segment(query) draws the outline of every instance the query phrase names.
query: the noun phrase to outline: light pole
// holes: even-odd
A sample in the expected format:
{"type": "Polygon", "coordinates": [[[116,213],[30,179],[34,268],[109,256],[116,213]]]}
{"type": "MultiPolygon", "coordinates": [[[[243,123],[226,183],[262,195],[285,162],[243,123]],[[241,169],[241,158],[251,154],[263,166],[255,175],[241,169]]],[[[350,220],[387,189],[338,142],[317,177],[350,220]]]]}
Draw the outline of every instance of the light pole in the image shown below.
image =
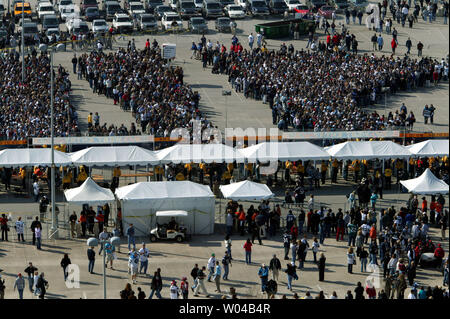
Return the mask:
{"type": "MultiPolygon", "coordinates": [[[[50,47],[50,59],[51,91],[51,103],[50,107],[51,115],[50,113],[51,121],[50,125],[51,127],[51,192],[52,218],[51,233],[50,238],[58,238],[58,229],[56,212],[55,191],[55,174],[54,151],[54,87],[53,64],[53,55],[54,51],[64,51],[64,44],[59,44],[55,47],[50,47]]],[[[40,48],[42,53],[47,51],[47,46],[45,45],[40,48]]]]}
{"type": "Polygon", "coordinates": [[[21,29],[21,44],[22,62],[22,86],[25,82],[25,71],[24,52],[24,0],[22,0],[22,11],[21,22],[22,26],[21,29]]]}
{"type": "Polygon", "coordinates": [[[227,100],[227,96],[231,96],[231,91],[229,90],[222,90],[222,96],[225,96],[225,121],[226,121],[225,125],[225,129],[226,129],[228,125],[227,122],[228,113],[227,100]]]}

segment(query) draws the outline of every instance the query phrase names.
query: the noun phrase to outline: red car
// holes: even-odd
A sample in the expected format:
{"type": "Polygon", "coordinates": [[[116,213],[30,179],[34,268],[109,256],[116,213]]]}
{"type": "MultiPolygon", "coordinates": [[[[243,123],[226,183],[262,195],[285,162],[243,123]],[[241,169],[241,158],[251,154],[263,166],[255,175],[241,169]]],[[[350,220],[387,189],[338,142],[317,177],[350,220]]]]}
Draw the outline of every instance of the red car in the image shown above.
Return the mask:
{"type": "Polygon", "coordinates": [[[294,10],[294,12],[299,13],[302,17],[306,15],[310,14],[310,10],[308,6],[306,5],[298,5],[294,10]]]}
{"type": "Polygon", "coordinates": [[[318,13],[322,16],[327,19],[331,19],[332,17],[332,13],[335,12],[335,8],[331,6],[325,5],[326,6],[322,6],[318,11],[318,13]]]}

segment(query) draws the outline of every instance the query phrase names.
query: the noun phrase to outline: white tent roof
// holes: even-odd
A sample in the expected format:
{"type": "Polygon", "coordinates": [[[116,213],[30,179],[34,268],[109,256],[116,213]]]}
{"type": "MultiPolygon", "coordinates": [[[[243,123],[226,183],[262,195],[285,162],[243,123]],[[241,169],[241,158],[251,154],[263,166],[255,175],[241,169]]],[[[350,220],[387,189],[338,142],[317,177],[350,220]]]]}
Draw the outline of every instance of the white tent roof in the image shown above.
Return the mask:
{"type": "Polygon", "coordinates": [[[64,193],[67,201],[71,203],[81,204],[86,203],[102,203],[111,202],[115,200],[114,195],[110,189],[100,187],[95,181],[88,177],[84,183],[79,187],[71,189],[66,190],[64,193]]]}
{"type": "Polygon", "coordinates": [[[449,186],[443,181],[439,179],[427,168],[423,174],[417,178],[403,181],[400,181],[401,184],[408,189],[409,192],[415,194],[428,195],[441,194],[445,194],[449,193],[449,186]]]}
{"type": "Polygon", "coordinates": [[[222,144],[210,143],[212,144],[177,144],[175,145],[156,152],[156,155],[162,163],[189,163],[191,162],[198,163],[202,162],[207,163],[213,163],[211,162],[221,163],[225,162],[230,163],[236,160],[238,162],[244,162],[244,157],[239,150],[236,150],[232,147],[222,144]]]}
{"type": "Polygon", "coordinates": [[[449,155],[449,140],[429,140],[412,145],[405,147],[413,154],[419,156],[444,156],[449,155]]]}
{"type": "Polygon", "coordinates": [[[119,146],[109,147],[97,146],[81,150],[70,154],[72,160],[75,165],[100,166],[145,165],[149,164],[153,165],[159,163],[159,161],[153,152],[149,150],[136,146],[119,146]]]}
{"type": "Polygon", "coordinates": [[[160,199],[183,198],[197,198],[214,197],[214,195],[209,187],[210,186],[203,185],[188,181],[166,181],[162,182],[142,182],[118,188],[115,192],[118,199],[123,200],[143,200],[160,199]]]}
{"type": "Polygon", "coordinates": [[[227,185],[222,185],[219,187],[221,191],[225,198],[236,200],[261,200],[270,198],[274,196],[267,185],[253,182],[248,180],[244,181],[227,185]]]}
{"type": "Polygon", "coordinates": [[[167,211],[157,211],[156,214],[157,217],[186,217],[188,216],[188,212],[187,211],[179,210],[169,210],[167,211]]]}
{"type": "Polygon", "coordinates": [[[391,141],[348,141],[343,143],[337,144],[330,147],[326,147],[325,149],[333,158],[342,159],[371,159],[408,158],[413,155],[404,147],[391,141]]]}
{"type": "Polygon", "coordinates": [[[282,161],[311,160],[325,160],[330,158],[330,155],[322,148],[309,142],[273,142],[271,143],[266,142],[258,144],[240,150],[243,155],[247,158],[249,162],[254,162],[258,160],[261,162],[266,162],[276,160],[282,161]]]}
{"type": "MultiPolygon", "coordinates": [[[[37,165],[44,166],[51,166],[51,148],[28,148],[26,149],[7,149],[0,151],[0,167],[28,167],[37,165]]],[[[68,154],[55,150],[54,151],[54,162],[56,166],[63,166],[71,164],[71,160],[68,154]]]]}

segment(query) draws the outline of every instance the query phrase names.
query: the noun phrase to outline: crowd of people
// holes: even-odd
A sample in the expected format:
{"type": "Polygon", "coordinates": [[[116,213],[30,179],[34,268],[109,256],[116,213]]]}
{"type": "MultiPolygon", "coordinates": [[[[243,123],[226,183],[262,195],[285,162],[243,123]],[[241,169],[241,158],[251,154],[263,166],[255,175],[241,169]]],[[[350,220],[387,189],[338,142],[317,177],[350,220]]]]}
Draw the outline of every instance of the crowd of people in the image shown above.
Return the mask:
{"type": "MultiPolygon", "coordinates": [[[[165,136],[175,128],[189,128],[193,120],[201,120],[206,127],[209,123],[199,109],[200,95],[189,86],[183,82],[183,68],[170,66],[161,56],[161,49],[155,39],[151,44],[148,40],[143,50],[137,50],[133,42],[125,49],[120,49],[113,53],[106,54],[95,50],[89,54],[85,53],[78,57],[76,64],[81,77],[87,80],[94,93],[104,95],[125,110],[130,110],[141,127],[141,132],[147,134],[153,134],[157,136],[165,136]]],[[[106,127],[95,129],[96,125],[91,129],[105,133],[109,130],[106,127]]]]}
{"type": "MultiPolygon", "coordinates": [[[[50,60],[48,56],[34,51],[26,57],[25,66],[25,82],[22,84],[21,71],[21,62],[18,52],[2,53],[0,57],[0,67],[3,75],[0,81],[0,120],[2,124],[0,128],[0,138],[12,140],[22,140],[31,137],[39,137],[50,136],[50,60]]],[[[78,132],[78,119],[73,105],[70,100],[71,83],[69,79],[69,75],[63,67],[59,66],[54,74],[55,83],[54,88],[54,128],[55,136],[66,136],[78,132]]]]}

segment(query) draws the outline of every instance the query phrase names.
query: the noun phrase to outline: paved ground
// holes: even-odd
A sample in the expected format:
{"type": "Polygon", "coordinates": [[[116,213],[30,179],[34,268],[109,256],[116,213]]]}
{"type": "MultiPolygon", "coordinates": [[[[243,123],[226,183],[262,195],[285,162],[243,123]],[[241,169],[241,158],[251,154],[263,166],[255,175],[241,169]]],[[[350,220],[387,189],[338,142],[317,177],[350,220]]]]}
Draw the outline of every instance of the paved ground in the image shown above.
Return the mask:
{"type": "MultiPolygon", "coordinates": [[[[10,243],[2,242],[0,249],[0,267],[7,286],[6,298],[17,298],[17,294],[12,289],[14,279],[18,272],[23,272],[28,262],[32,261],[41,271],[45,272],[50,284],[48,298],[103,298],[101,257],[97,257],[94,275],[87,273],[86,243],[84,239],[66,240],[43,240],[43,250],[39,252],[30,244],[31,236],[28,231],[25,236],[27,243],[16,243],[14,229],[10,233],[10,243]],[[69,253],[72,263],[80,266],[80,289],[67,289],[63,281],[62,270],[59,265],[63,253],[69,253]]],[[[164,282],[163,297],[168,297],[168,286],[172,279],[180,280],[183,275],[188,277],[194,263],[205,264],[213,251],[220,259],[225,251],[223,244],[224,232],[222,212],[226,201],[222,201],[221,206],[216,202],[216,230],[213,236],[193,236],[191,241],[180,244],[172,242],[161,242],[150,244],[148,238],[139,238],[136,243],[146,242],[151,252],[149,273],[153,273],[157,267],[161,268],[164,282]]],[[[312,260],[312,253],[309,252],[305,269],[299,272],[300,280],[295,282],[293,292],[303,295],[308,289],[315,294],[322,289],[328,296],[335,290],[339,297],[343,297],[348,289],[353,290],[357,281],[364,281],[369,274],[360,272],[359,260],[353,275],[347,274],[346,263],[346,243],[329,238],[321,248],[327,258],[326,282],[319,282],[317,269],[312,260]]],[[[245,258],[242,246],[246,237],[232,236],[234,264],[230,272],[230,280],[222,284],[222,291],[227,291],[231,286],[236,288],[240,298],[262,298],[257,272],[261,262],[268,263],[274,253],[281,257],[283,253],[281,235],[263,241],[263,246],[255,244],[252,259],[254,264],[250,266],[245,265],[245,258]]],[[[127,246],[124,239],[121,246],[121,251],[115,264],[115,270],[107,269],[107,284],[108,298],[119,298],[118,292],[130,281],[127,272],[127,246]]],[[[349,192],[353,185],[341,183],[337,186],[327,185],[314,192],[317,204],[329,206],[335,211],[339,208],[345,208],[346,199],[344,194],[349,192]]],[[[19,216],[37,216],[37,204],[23,198],[19,204],[5,199],[6,194],[0,194],[2,212],[12,212],[13,221],[19,216]]],[[[442,275],[439,271],[431,269],[423,270],[418,269],[417,282],[424,285],[442,285],[442,275]]],[[[380,201],[380,208],[404,205],[408,195],[393,190],[380,201]]],[[[151,278],[140,276],[134,290],[140,285],[148,295],[151,278]]],[[[286,286],[286,276],[281,273],[279,285],[279,294],[291,295],[286,286]]],[[[208,282],[206,286],[213,298],[221,298],[220,294],[214,293],[215,285],[208,282]]],[[[432,229],[432,240],[441,243],[437,229],[432,229]]],[[[448,240],[442,243],[444,249],[448,253],[448,240]]],[[[26,291],[25,298],[32,298],[32,294],[26,291]]],[[[80,207],[72,206],[69,209],[79,211],[80,207]]],[[[50,225],[44,224],[44,234],[50,225]]],[[[244,203],[244,208],[248,208],[251,203],[244,203]]],[[[287,213],[287,209],[282,209],[283,216],[287,213]]],[[[282,259],[283,268],[286,264],[282,259]]],[[[307,237],[311,241],[312,235],[307,237]]]]}
{"type": "MultiPolygon", "coordinates": [[[[222,89],[231,89],[226,76],[212,75],[210,69],[203,70],[201,62],[190,58],[191,53],[190,49],[192,41],[198,42],[201,36],[188,33],[180,35],[167,34],[147,36],[134,36],[138,48],[143,48],[147,38],[155,38],[160,43],[177,43],[177,56],[175,64],[183,67],[185,74],[185,81],[200,92],[202,97],[201,104],[203,109],[211,120],[221,129],[226,127],[257,128],[273,128],[270,108],[260,102],[245,98],[242,93],[233,92],[231,96],[226,97],[222,96],[222,89]]],[[[388,96],[386,101],[374,107],[381,113],[398,110],[403,101],[407,105],[408,109],[413,111],[416,116],[417,121],[414,129],[422,132],[448,132],[449,105],[448,96],[448,83],[442,83],[437,87],[411,92],[402,92],[394,96],[388,96]],[[423,121],[422,112],[424,105],[432,103],[437,108],[434,125],[424,125],[423,121]]],[[[449,37],[448,28],[443,26],[442,17],[438,17],[435,23],[426,23],[421,20],[411,29],[394,24],[398,31],[399,47],[396,54],[403,56],[406,52],[405,42],[409,36],[413,42],[412,57],[417,58],[415,46],[420,39],[424,44],[424,55],[430,56],[439,60],[448,55],[448,41],[449,37]]],[[[124,124],[129,126],[133,120],[130,113],[126,114],[105,97],[94,94],[89,89],[86,81],[78,81],[73,73],[71,79],[74,89],[73,95],[77,106],[82,128],[86,127],[88,112],[99,112],[102,122],[112,123],[116,125],[124,124]]],[[[350,32],[355,34],[359,42],[359,52],[371,54],[372,45],[370,39],[373,33],[364,26],[350,24],[349,28],[350,32]]],[[[238,28],[237,35],[244,47],[248,47],[247,37],[250,32],[255,33],[253,25],[269,21],[248,18],[238,21],[238,28]]],[[[300,40],[283,39],[279,40],[268,40],[268,49],[278,49],[282,42],[293,43],[295,49],[299,50],[306,47],[307,40],[305,36],[300,40]]],[[[210,30],[207,36],[214,44],[217,40],[229,47],[231,40],[231,34],[217,33],[214,29],[214,21],[209,21],[210,30]]],[[[68,70],[72,70],[71,61],[73,53],[69,47],[67,53],[58,53],[55,58],[55,65],[60,64],[64,65],[68,70]]],[[[385,45],[382,52],[375,51],[375,54],[390,54],[390,35],[383,34],[385,45]]],[[[125,46],[132,37],[126,37],[125,41],[119,39],[118,46],[125,46]]],[[[340,15],[337,24],[346,22],[340,15]]],[[[323,31],[319,31],[320,39],[324,40],[323,31]]]]}

